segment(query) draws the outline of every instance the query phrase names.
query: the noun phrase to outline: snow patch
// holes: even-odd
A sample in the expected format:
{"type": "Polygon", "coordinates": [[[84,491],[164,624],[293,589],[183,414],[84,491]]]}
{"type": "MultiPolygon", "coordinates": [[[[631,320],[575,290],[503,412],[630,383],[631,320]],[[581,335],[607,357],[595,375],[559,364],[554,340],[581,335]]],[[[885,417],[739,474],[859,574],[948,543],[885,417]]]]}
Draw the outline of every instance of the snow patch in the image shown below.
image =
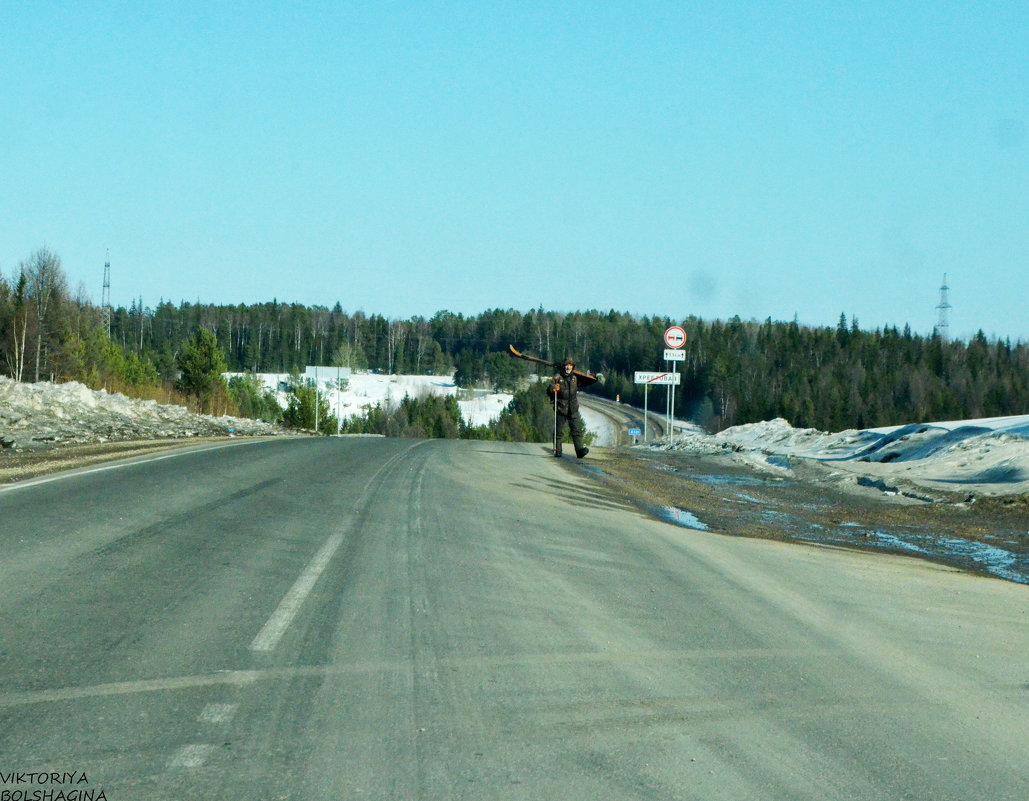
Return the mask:
{"type": "Polygon", "coordinates": [[[865,430],[849,430],[837,433],[795,428],[785,420],[778,419],[732,427],[712,436],[701,432],[685,432],[674,448],[700,454],[733,453],[739,461],[772,473],[787,474],[792,468],[791,459],[805,459],[835,465],[839,481],[853,483],[863,476],[859,483],[893,492],[899,480],[949,490],[974,489],[983,494],[1020,494],[1029,492],[1029,415],[974,420],[934,422],[865,430]]]}
{"type": "Polygon", "coordinates": [[[235,434],[260,435],[279,433],[278,428],[259,421],[228,417],[218,417],[193,414],[183,407],[130,399],[123,395],[91,390],[78,382],[25,384],[0,376],[0,446],[17,450],[55,444],[81,444],[113,441],[146,440],[235,434]]]}

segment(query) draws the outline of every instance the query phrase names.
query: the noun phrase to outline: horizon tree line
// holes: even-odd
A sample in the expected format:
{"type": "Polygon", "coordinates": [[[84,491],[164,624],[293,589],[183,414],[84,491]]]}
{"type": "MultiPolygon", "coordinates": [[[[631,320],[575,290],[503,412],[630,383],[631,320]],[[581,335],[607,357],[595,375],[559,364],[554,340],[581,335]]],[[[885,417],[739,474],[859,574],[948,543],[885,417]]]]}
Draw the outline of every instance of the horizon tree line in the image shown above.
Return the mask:
{"type": "MultiPolygon", "coordinates": [[[[151,309],[140,300],[111,311],[109,337],[100,310],[80,292],[72,297],[58,256],[45,245],[20,264],[10,279],[0,274],[0,373],[19,381],[77,380],[93,388],[168,401],[190,399],[181,382],[184,353],[198,330],[207,331],[206,346],[216,349],[227,372],[294,373],[313,363],[392,373],[451,375],[459,386],[514,391],[528,383],[533,368],[507,354],[509,343],[555,362],[570,354],[584,370],[604,373],[607,380],[595,392],[640,406],[644,390],[632,382],[635,370],[663,370],[662,333],[672,324],[682,325],[688,334],[676,408],[710,430],[781,416],[795,426],[830,430],[1029,413],[1029,345],[986,337],[981,330],[966,342],[889,326],[866,332],[842,313],[836,327],[815,327],[780,321],[706,320],[696,317],[637,316],[624,312],[491,309],[470,317],[441,309],[430,318],[389,319],[380,314],[346,313],[338,300],[332,307],[273,301],[253,304],[159,303],[151,309]]],[[[220,400],[227,409],[233,396],[225,392],[220,400]]]]}

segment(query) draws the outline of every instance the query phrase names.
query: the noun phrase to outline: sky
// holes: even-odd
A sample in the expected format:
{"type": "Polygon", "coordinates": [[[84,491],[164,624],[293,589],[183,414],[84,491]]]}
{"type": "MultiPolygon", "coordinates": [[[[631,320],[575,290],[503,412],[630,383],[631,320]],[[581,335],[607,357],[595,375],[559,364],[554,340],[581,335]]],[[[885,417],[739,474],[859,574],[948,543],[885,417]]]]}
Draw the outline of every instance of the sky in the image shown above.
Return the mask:
{"type": "Polygon", "coordinates": [[[48,2],[0,3],[0,273],[9,277],[44,244],[59,255],[72,287],[101,302],[105,254],[110,251],[112,304],[301,302],[402,319],[444,310],[470,315],[490,309],[615,310],[650,316],[790,320],[834,327],[843,313],[865,330],[894,325],[931,333],[946,273],[951,337],[985,334],[1029,342],[1029,80],[1029,2],[897,2],[448,2],[48,2]]]}

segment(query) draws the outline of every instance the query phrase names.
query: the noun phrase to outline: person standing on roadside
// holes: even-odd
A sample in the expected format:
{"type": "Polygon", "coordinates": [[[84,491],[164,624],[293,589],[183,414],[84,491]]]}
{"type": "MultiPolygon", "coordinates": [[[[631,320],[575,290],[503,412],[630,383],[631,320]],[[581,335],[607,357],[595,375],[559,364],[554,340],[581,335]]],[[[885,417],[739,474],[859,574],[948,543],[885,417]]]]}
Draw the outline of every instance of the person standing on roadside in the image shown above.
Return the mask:
{"type": "Polygon", "coordinates": [[[580,388],[591,385],[597,381],[595,377],[575,371],[574,359],[567,358],[562,362],[560,371],[554,376],[547,389],[556,410],[554,457],[562,457],[562,443],[565,427],[569,427],[577,458],[583,459],[590,450],[584,445],[585,427],[579,412],[578,393],[580,388]]]}

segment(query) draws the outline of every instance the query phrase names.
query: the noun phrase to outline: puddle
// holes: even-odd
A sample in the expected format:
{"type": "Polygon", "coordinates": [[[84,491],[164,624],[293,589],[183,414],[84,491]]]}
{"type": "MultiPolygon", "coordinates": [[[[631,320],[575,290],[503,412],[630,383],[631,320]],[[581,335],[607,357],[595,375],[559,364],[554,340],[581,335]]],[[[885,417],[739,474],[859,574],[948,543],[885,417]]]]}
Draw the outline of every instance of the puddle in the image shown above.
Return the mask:
{"type": "Polygon", "coordinates": [[[782,511],[771,509],[766,509],[761,511],[760,516],[767,521],[777,522],[781,524],[788,525],[793,529],[797,528],[798,523],[803,523],[807,524],[807,522],[796,516],[782,511]]]}
{"type": "Polygon", "coordinates": [[[769,481],[749,476],[720,474],[706,474],[704,475],[692,475],[688,477],[694,480],[706,484],[716,486],[745,486],[749,487],[770,486],[782,487],[788,485],[780,481],[769,481]]]}
{"type": "Polygon", "coordinates": [[[662,506],[655,508],[657,516],[666,521],[690,529],[704,531],[708,530],[708,526],[701,521],[694,515],[690,512],[674,507],[662,506]]]}
{"type": "Polygon", "coordinates": [[[936,536],[910,531],[894,532],[861,529],[855,524],[843,523],[842,527],[848,530],[826,530],[824,534],[804,538],[813,542],[836,542],[842,544],[858,544],[929,557],[935,561],[965,568],[973,568],[1016,583],[1029,584],[1029,555],[1015,553],[987,543],[948,536],[936,536]]]}
{"type": "Polygon", "coordinates": [[[895,535],[880,531],[873,531],[868,536],[873,537],[885,546],[917,553],[926,554],[930,553],[926,549],[913,544],[895,535]]]}
{"type": "Polygon", "coordinates": [[[975,541],[962,540],[958,538],[945,537],[937,541],[949,552],[968,557],[985,568],[991,574],[1020,583],[1029,584],[1029,560],[998,547],[975,541]],[[1019,561],[1023,563],[1020,570],[1019,561]]]}

